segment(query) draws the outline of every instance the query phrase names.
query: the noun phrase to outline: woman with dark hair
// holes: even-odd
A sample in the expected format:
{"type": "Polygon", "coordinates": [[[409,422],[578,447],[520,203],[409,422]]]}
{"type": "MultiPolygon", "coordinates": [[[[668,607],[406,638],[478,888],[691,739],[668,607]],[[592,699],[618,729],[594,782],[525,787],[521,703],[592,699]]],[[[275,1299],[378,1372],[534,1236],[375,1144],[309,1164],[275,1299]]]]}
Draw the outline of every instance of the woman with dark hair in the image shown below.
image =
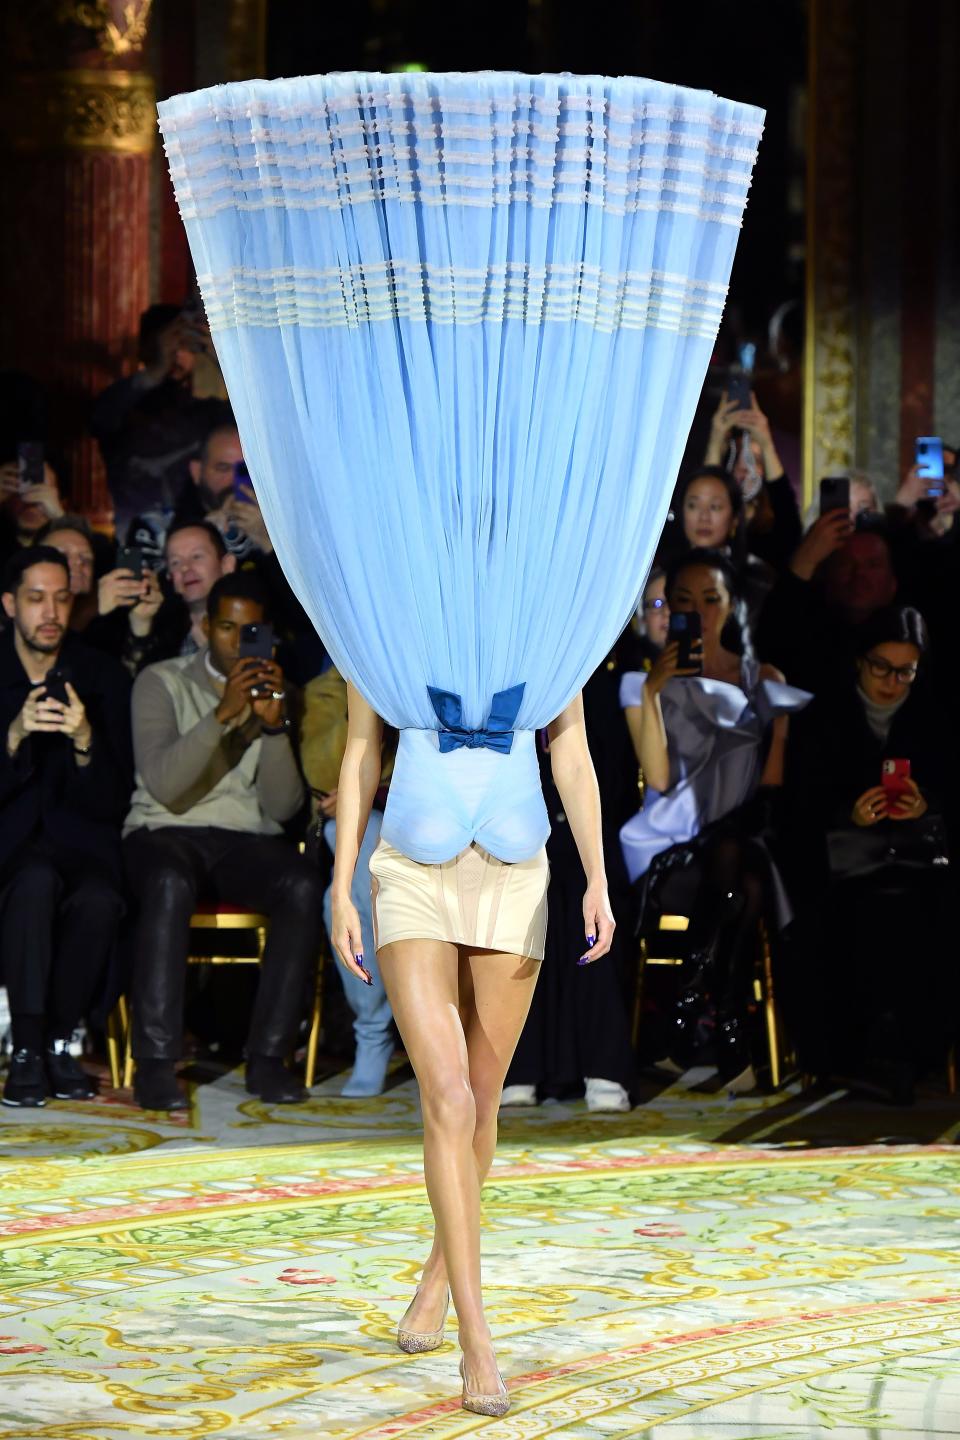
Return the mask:
{"type": "Polygon", "coordinates": [[[674,562],[667,572],[666,595],[672,611],[699,614],[703,641],[694,665],[681,669],[678,642],[669,642],[649,672],[624,675],[620,696],[646,785],[645,804],[620,830],[621,842],[630,880],[636,884],[656,860],[661,874],[669,851],[685,851],[696,856],[701,877],[693,911],[691,977],[686,982],[673,1032],[676,1058],[692,1059],[692,1041],[710,990],[716,1002],[718,1063],[722,1078],[752,1080],[744,1016],[749,996],[752,950],[759,918],[772,907],[781,926],[790,917],[771,860],[757,835],[760,797],[770,798],[783,782],[788,714],[804,706],[810,697],[787,686],[781,673],[754,660],[748,627],[735,618],[737,577],[728,557],[719,550],[694,550],[674,562]]]}
{"type": "Polygon", "coordinates": [[[706,549],[723,552],[737,575],[737,590],[749,613],[751,622],[755,621],[775,580],[775,573],[767,563],[747,552],[747,534],[743,492],[735,477],[719,466],[703,466],[682,477],[677,487],[671,509],[674,524],[673,531],[667,531],[666,545],[678,558],[691,549],[706,549]]]}
{"type": "Polygon", "coordinates": [[[897,1100],[908,1100],[916,1073],[944,1051],[942,1016],[948,1012],[943,917],[950,854],[949,831],[956,795],[955,726],[927,674],[928,630],[918,610],[890,605],[855,630],[846,679],[820,692],[797,728],[787,778],[790,824],[792,889],[800,909],[809,967],[802,990],[809,1002],[798,1038],[805,1069],[823,1076],[837,1072],[879,1075],[897,1100]]]}

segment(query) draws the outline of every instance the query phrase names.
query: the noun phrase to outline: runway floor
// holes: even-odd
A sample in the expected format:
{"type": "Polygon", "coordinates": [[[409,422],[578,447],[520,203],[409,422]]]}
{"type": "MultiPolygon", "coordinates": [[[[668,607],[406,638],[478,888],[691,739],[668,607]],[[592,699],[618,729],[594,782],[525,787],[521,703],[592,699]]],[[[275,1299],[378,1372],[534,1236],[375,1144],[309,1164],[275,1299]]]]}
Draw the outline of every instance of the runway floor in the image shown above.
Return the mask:
{"type": "Polygon", "coordinates": [[[342,1101],[337,1076],[316,1087],[309,1107],[269,1109],[245,1095],[239,1072],[199,1075],[190,1112],[174,1123],[146,1116],[116,1094],[89,1105],[52,1104],[41,1112],[0,1111],[0,1437],[4,1440],[128,1440],[132,1437],[445,1440],[483,1430],[490,1440],[520,1437],[771,1440],[826,1436],[841,1440],[960,1435],[960,1148],[949,1143],[960,1124],[957,1104],[934,1087],[909,1111],[837,1093],[729,1099],[705,1071],[650,1089],[630,1115],[589,1116],[581,1102],[506,1113],[496,1168],[485,1193],[485,1273],[491,1323],[515,1406],[507,1418],[488,1422],[459,1409],[456,1345],[419,1358],[400,1355],[392,1339],[427,1248],[431,1222],[420,1167],[416,1088],[402,1064],[378,1101],[342,1101]]]}

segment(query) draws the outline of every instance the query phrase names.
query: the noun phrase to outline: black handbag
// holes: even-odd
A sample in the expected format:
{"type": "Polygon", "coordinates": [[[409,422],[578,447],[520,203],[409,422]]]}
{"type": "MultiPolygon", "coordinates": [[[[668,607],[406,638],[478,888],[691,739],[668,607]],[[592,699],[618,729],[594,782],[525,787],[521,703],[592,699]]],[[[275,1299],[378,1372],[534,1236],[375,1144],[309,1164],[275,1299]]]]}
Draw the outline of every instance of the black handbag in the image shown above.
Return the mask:
{"type": "Polygon", "coordinates": [[[949,863],[946,828],[942,815],[928,813],[916,820],[896,822],[884,821],[873,827],[857,827],[852,824],[827,832],[827,853],[831,877],[838,880],[859,878],[890,868],[924,870],[931,866],[947,867],[949,863]]]}

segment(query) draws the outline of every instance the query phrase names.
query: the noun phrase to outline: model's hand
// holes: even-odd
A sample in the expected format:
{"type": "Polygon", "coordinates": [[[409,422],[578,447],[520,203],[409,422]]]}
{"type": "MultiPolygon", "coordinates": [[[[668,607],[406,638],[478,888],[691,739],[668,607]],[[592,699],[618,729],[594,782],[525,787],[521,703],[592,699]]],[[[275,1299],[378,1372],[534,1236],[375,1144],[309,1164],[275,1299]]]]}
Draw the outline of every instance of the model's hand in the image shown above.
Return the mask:
{"type": "Polygon", "coordinates": [[[337,957],[347,972],[361,979],[370,986],[373,982],[372,977],[363,967],[363,950],[362,929],[359,914],[349,895],[338,895],[335,891],[332,897],[332,938],[337,957]]]}
{"type": "Polygon", "coordinates": [[[610,951],[616,924],[610,906],[607,886],[604,879],[590,884],[585,894],[583,904],[583,912],[587,949],[577,962],[581,965],[591,963],[610,951]]]}
{"type": "Polygon", "coordinates": [[[842,547],[853,531],[853,524],[849,508],[828,511],[820,516],[801,541],[790,563],[790,569],[799,579],[810,580],[822,562],[842,547]]]}
{"type": "Polygon", "coordinates": [[[928,808],[927,802],[922,795],[916,782],[911,778],[904,778],[904,790],[892,803],[889,808],[889,818],[896,821],[913,820],[921,818],[928,808]]]}
{"type": "Polygon", "coordinates": [[[856,825],[862,828],[870,827],[889,816],[886,792],[882,786],[876,786],[870,788],[859,797],[854,805],[851,818],[856,825]]]}

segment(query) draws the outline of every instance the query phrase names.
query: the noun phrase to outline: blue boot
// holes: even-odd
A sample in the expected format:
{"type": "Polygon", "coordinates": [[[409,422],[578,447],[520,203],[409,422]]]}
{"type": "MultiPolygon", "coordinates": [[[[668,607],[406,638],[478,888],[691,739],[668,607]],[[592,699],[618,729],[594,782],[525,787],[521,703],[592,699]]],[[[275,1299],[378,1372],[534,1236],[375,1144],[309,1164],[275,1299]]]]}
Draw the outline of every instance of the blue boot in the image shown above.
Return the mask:
{"type": "MultiPolygon", "coordinates": [[[[364,964],[374,983],[368,985],[338,964],[336,968],[342,982],[346,999],[354,1015],[356,1052],[353,1070],[342,1089],[342,1095],[349,1098],[366,1098],[382,1094],[385,1085],[387,1069],[394,1047],[392,1012],[377,966],[373,944],[373,927],[370,888],[369,861],[378,841],[383,816],[378,810],[372,810],[359,852],[351,894],[361,920],[365,946],[364,964]]],[[[329,937],[332,930],[332,886],[324,896],[324,918],[329,937]]],[[[324,827],[324,837],[331,850],[335,850],[336,822],[328,819],[324,827]]]]}

